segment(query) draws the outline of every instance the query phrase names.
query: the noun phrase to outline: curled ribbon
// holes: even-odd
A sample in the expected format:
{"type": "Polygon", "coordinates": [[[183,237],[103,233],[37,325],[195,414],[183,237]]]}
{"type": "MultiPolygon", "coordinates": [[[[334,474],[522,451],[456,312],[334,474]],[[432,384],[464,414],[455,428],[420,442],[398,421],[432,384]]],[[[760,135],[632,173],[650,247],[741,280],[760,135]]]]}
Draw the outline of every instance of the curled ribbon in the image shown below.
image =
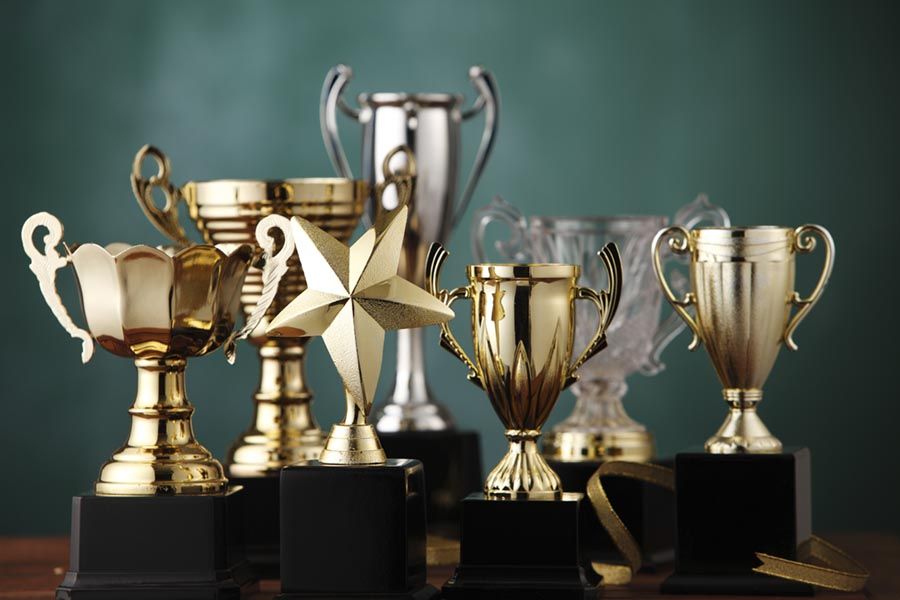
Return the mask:
{"type": "MultiPolygon", "coordinates": [[[[674,471],[657,465],[619,461],[613,461],[601,465],[587,482],[587,494],[602,525],[625,560],[626,565],[592,562],[593,570],[603,578],[602,584],[609,585],[627,584],[640,569],[642,559],[638,544],[612,506],[601,482],[602,477],[613,476],[639,480],[675,492],[674,471]]],[[[868,571],[858,562],[837,547],[816,536],[800,545],[798,552],[799,560],[792,560],[763,553],[755,553],[761,564],[752,570],[759,573],[829,589],[848,592],[862,590],[869,576],[868,571]],[[822,565],[812,564],[808,560],[814,560],[822,565]]]]}

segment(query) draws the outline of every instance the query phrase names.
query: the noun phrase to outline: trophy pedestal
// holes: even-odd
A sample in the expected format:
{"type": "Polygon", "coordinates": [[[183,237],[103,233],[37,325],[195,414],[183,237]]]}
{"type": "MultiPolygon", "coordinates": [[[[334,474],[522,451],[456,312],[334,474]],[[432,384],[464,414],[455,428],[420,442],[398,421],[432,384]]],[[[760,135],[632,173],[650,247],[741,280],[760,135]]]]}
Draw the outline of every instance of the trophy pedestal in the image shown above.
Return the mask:
{"type": "Polygon", "coordinates": [[[386,454],[391,457],[411,457],[422,462],[425,470],[426,510],[428,528],[430,532],[456,538],[459,534],[460,501],[468,495],[482,488],[483,482],[479,436],[477,432],[449,430],[445,431],[378,433],[386,454]]]}
{"type": "Polygon", "coordinates": [[[484,600],[574,599],[583,600],[599,598],[600,590],[587,581],[581,562],[579,547],[579,520],[583,495],[568,493],[558,500],[510,500],[487,498],[481,492],[467,496],[462,503],[461,538],[461,560],[454,574],[443,587],[443,597],[447,599],[484,600]]]}
{"type": "Polygon", "coordinates": [[[242,486],[243,508],[240,515],[242,526],[242,535],[245,556],[260,579],[279,579],[280,534],[279,521],[279,491],[280,473],[256,477],[229,477],[229,483],[242,486]]]}
{"type": "MultiPolygon", "coordinates": [[[[674,495],[668,490],[639,481],[620,477],[603,477],[603,486],[611,504],[639,545],[643,556],[643,566],[652,570],[674,560],[675,530],[675,506],[674,495]]],[[[581,504],[580,527],[580,540],[582,556],[585,565],[589,566],[591,561],[608,562],[618,562],[622,559],[611,539],[599,521],[590,502],[586,498],[581,504]]],[[[598,461],[571,462],[546,458],[552,469],[559,475],[564,490],[585,494],[588,480],[602,463],[598,461]]],[[[667,467],[673,467],[673,460],[661,460],[654,463],[667,467]]]]}
{"type": "Polygon", "coordinates": [[[281,477],[281,600],[359,598],[432,600],[438,596],[438,590],[426,584],[426,529],[423,467],[419,460],[389,459],[386,464],[367,466],[326,465],[313,461],[283,469],[281,477]]]}
{"type": "Polygon", "coordinates": [[[241,591],[256,581],[252,569],[243,555],[237,516],[240,512],[243,493],[232,487],[227,493],[214,495],[178,496],[104,496],[86,495],[73,497],[69,569],[56,592],[56,599],[91,600],[127,599],[140,600],[162,600],[166,599],[199,600],[240,599],[241,591]]]}
{"type": "Polygon", "coordinates": [[[810,452],[805,448],[786,448],[781,454],[711,454],[700,452],[679,453],[675,460],[677,531],[675,571],[662,585],[661,592],[677,594],[812,595],[813,589],[810,585],[755,573],[751,570],[760,564],[754,553],[761,552],[796,560],[798,546],[811,537],[810,452]]]}

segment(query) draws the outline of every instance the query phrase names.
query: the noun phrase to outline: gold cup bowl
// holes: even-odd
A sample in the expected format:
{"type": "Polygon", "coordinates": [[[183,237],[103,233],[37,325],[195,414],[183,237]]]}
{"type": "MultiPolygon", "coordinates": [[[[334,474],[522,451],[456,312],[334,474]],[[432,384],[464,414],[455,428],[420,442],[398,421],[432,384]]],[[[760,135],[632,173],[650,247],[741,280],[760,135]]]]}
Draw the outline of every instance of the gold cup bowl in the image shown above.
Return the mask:
{"type": "Polygon", "coordinates": [[[441,325],[441,344],[468,367],[468,379],[486,391],[493,407],[505,428],[509,447],[506,454],[488,476],[484,488],[487,496],[521,498],[559,497],[562,491],[559,478],[537,449],[537,439],[561,391],[576,381],[578,367],[606,346],[605,332],[617,309],[620,295],[622,264],[615,244],[608,244],[599,254],[609,275],[609,289],[599,292],[578,285],[580,266],[565,264],[481,264],[467,266],[468,285],[448,291],[440,288],[439,274],[448,253],[436,243],[429,252],[426,271],[426,288],[449,306],[457,300],[465,298],[472,300],[471,321],[475,361],[468,357],[446,324],[441,325]],[[572,362],[576,298],[593,301],[599,313],[597,328],[586,349],[572,362]]]}
{"type": "MultiPolygon", "coordinates": [[[[101,495],[169,495],[218,493],[225,490],[228,482],[221,464],[194,437],[191,420],[194,409],[187,398],[184,377],[187,358],[205,355],[222,346],[233,351],[234,341],[249,333],[249,329],[233,330],[240,310],[240,292],[253,257],[253,245],[241,244],[222,249],[207,245],[191,246],[173,254],[144,245],[111,244],[105,247],[90,243],[66,248],[66,256],[60,256],[55,248],[62,241],[63,229],[60,221],[48,213],[38,213],[27,219],[22,230],[22,241],[45,300],[63,327],[73,336],[82,340],[82,361],[87,362],[93,354],[94,342],[115,355],[133,359],[138,372],[137,394],[131,410],[131,430],[128,440],[102,468],[94,490],[101,495]],[[77,327],[65,308],[55,288],[56,271],[70,264],[74,268],[87,330],[77,327]],[[34,245],[35,232],[46,230],[43,252],[34,245]]],[[[278,223],[268,220],[259,225],[261,236],[278,223]]],[[[271,250],[275,238],[260,239],[260,245],[271,250]]],[[[261,306],[247,327],[254,327],[265,307],[261,306]]]]}
{"type": "Polygon", "coordinates": [[[665,296],[695,334],[689,348],[693,351],[701,343],[705,346],[723,387],[723,395],[730,408],[729,415],[716,434],[707,441],[705,447],[710,453],[772,453],[781,451],[783,444],[765,427],[756,410],[763,394],[762,389],[783,343],[791,350],[798,349],[792,337],[797,326],[821,296],[833,267],[834,243],[828,231],[817,225],[803,225],[795,229],[769,226],[723,228],[717,227],[688,230],[675,226],[663,229],[656,236],[652,245],[654,266],[665,296]],[[826,245],[824,267],[813,292],[803,299],[795,290],[795,259],[797,254],[812,252],[817,245],[814,235],[818,235],[826,245]],[[667,240],[672,253],[690,255],[691,290],[682,299],[676,296],[665,279],[660,258],[661,244],[667,240]],[[696,309],[693,315],[687,310],[691,305],[696,309]],[[798,309],[792,317],[792,306],[798,309]]]}

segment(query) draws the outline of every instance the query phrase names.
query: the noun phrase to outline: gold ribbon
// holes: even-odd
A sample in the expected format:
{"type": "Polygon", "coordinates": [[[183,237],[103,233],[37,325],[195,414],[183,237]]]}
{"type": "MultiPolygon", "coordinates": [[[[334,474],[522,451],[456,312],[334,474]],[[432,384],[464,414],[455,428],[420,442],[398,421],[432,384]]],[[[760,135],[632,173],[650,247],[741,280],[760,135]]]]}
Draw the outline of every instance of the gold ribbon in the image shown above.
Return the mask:
{"type": "MultiPolygon", "coordinates": [[[[675,492],[674,471],[657,465],[619,461],[613,461],[601,465],[587,482],[587,494],[600,521],[627,564],[616,564],[592,562],[593,570],[603,578],[602,583],[606,585],[616,585],[627,584],[639,570],[642,560],[639,546],[613,508],[601,483],[602,477],[615,476],[638,480],[675,492]]],[[[798,549],[799,560],[792,560],[763,553],[755,553],[761,564],[753,569],[754,572],[840,591],[858,591],[864,588],[869,572],[859,563],[837,547],[816,536],[812,536],[807,542],[802,543],[798,549]],[[808,560],[813,560],[821,564],[811,564],[808,560]]]]}

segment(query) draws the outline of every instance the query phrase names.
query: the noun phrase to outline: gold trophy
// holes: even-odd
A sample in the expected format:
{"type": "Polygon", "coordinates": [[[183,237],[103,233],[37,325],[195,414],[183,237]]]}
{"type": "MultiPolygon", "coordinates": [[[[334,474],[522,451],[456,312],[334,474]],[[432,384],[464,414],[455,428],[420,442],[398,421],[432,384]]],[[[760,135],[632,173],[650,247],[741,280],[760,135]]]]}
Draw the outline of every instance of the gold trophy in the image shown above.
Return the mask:
{"type": "Polygon", "coordinates": [[[149,577],[162,592],[176,596],[188,589],[238,588],[247,581],[245,563],[228,556],[229,524],[222,516],[238,487],[229,489],[223,466],[194,437],[191,420],[194,410],[187,398],[184,376],[187,359],[210,353],[221,346],[232,361],[235,342],[252,331],[264,315],[293,248],[287,229],[280,229],[281,251],[271,256],[277,238],[268,233],[280,223],[264,218],[256,228],[256,238],[266,254],[266,267],[261,279],[262,292],[243,329],[234,331],[240,308],[240,292],[255,252],[253,245],[243,244],[221,248],[208,245],[191,246],[174,253],[147,246],[122,244],[65,246],[64,257],[55,250],[63,239],[63,226],[54,216],[44,212],[31,216],[22,228],[22,242],[45,300],[64,329],[82,343],[82,362],[90,360],[95,343],[113,354],[134,360],[138,373],[137,395],[131,409],[131,432],[125,445],[102,467],[93,494],[73,499],[72,566],[60,587],[60,593],[103,591],[117,597],[129,597],[129,591],[140,592],[149,577]],[[70,264],[76,276],[87,330],[75,325],[56,290],[56,271],[70,264]],[[129,537],[140,541],[127,544],[128,554],[114,557],[100,547],[119,547],[129,537]],[[44,229],[43,250],[35,245],[35,234],[44,229]],[[194,519],[212,528],[185,527],[194,519]]]}
{"type": "Polygon", "coordinates": [[[716,434],[705,443],[705,450],[711,453],[776,453],[782,450],[782,443],[769,432],[757,413],[757,406],[762,399],[762,389],[783,343],[791,350],[798,349],[792,337],[797,326],[821,296],[833,268],[834,244],[828,231],[817,225],[803,225],[795,229],[763,226],[739,228],[700,228],[689,231],[679,226],[666,227],[655,236],[652,247],[654,267],[666,298],[691,329],[694,337],[689,347],[693,351],[703,342],[723,386],[723,396],[729,407],[729,415],[716,434]],[[814,235],[818,235],[826,245],[824,266],[813,292],[804,299],[794,288],[796,255],[812,252],[817,245],[814,235]],[[672,253],[690,255],[691,291],[682,298],[677,297],[665,279],[660,254],[661,244],[667,240],[672,253]],[[696,312],[693,316],[687,309],[693,305],[696,312]],[[794,306],[799,310],[791,316],[794,306]]]}
{"type": "Polygon", "coordinates": [[[578,285],[580,266],[568,264],[481,264],[467,266],[468,285],[448,291],[440,288],[439,275],[448,253],[438,244],[432,245],[426,263],[426,289],[449,306],[461,298],[472,300],[471,321],[475,360],[468,357],[446,324],[441,325],[441,344],[468,367],[468,379],[486,391],[494,409],[506,429],[509,450],[485,480],[484,494],[473,494],[463,500],[461,552],[462,562],[443,590],[444,598],[466,597],[469,592],[528,590],[532,593],[543,590],[549,598],[565,590],[593,597],[596,593],[586,581],[578,556],[578,513],[583,494],[563,494],[559,478],[538,450],[537,439],[561,391],[576,381],[579,367],[606,346],[605,332],[618,308],[623,268],[616,245],[608,244],[598,253],[608,274],[608,289],[600,292],[578,285]],[[572,362],[576,315],[575,300],[590,300],[599,312],[598,325],[584,351],[572,362]],[[508,550],[517,547],[558,548],[559,555],[574,557],[572,565],[533,564],[540,553],[508,550]],[[518,575],[512,579],[507,574],[514,567],[518,575]]]}

